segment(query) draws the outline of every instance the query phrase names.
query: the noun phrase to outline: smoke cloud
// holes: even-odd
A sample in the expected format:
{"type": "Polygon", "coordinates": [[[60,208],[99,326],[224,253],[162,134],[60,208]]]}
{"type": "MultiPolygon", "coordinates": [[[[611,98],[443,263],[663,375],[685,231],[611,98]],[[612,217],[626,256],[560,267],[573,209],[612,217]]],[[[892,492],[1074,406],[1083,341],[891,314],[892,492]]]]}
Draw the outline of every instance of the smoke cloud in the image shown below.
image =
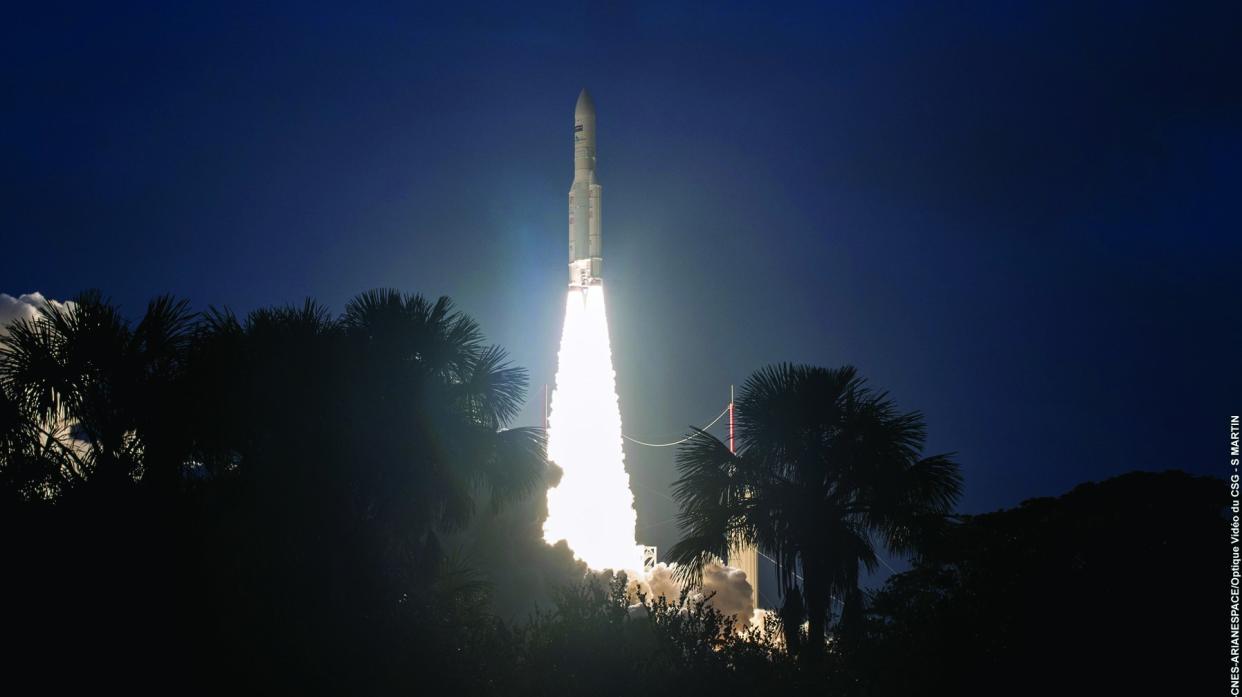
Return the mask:
{"type": "Polygon", "coordinates": [[[750,620],[754,609],[751,596],[753,589],[745,573],[739,569],[719,563],[711,563],[704,570],[702,587],[698,591],[708,604],[727,616],[732,616],[744,623],[750,620]]]}
{"type": "Polygon", "coordinates": [[[564,540],[575,555],[594,570],[627,570],[640,566],[643,548],[635,543],[636,512],[628,474],[625,468],[621,420],[612,361],[603,286],[568,291],[555,388],[552,395],[547,448],[548,458],[562,469],[562,478],[547,494],[547,516],[543,527],[544,539],[550,546],[564,540]]]}
{"type": "MultiPolygon", "coordinates": [[[[725,616],[734,618],[734,624],[744,628],[752,622],[755,612],[752,597],[752,587],[744,571],[716,561],[705,565],[701,587],[688,589],[686,599],[688,604],[703,604],[712,607],[725,616]]],[[[678,601],[686,587],[675,578],[675,567],[660,562],[648,574],[631,582],[628,591],[635,606],[631,608],[631,615],[642,615],[646,610],[636,602],[640,590],[645,596],[648,603],[656,602],[661,596],[671,602],[678,601]]]]}
{"type": "MultiPolygon", "coordinates": [[[[446,549],[455,550],[489,582],[493,612],[507,620],[525,620],[534,610],[553,608],[559,590],[579,587],[588,572],[586,564],[576,559],[564,541],[551,545],[544,543],[542,529],[547,513],[546,487],[554,485],[560,476],[556,466],[549,466],[544,486],[522,501],[509,503],[498,511],[484,505],[465,531],[442,537],[446,549]]],[[[485,492],[478,492],[482,500],[486,498],[485,492]]]]}

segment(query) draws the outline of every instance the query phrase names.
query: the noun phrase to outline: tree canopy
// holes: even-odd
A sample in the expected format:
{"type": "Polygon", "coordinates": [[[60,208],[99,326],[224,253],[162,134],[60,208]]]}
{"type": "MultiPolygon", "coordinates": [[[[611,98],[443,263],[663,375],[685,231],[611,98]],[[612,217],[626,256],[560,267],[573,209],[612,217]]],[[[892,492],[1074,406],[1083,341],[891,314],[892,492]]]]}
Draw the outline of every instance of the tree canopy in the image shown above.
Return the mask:
{"type": "Polygon", "coordinates": [[[851,366],[833,369],[783,363],[758,370],[745,382],[736,406],[740,446],[736,453],[715,437],[700,430],[679,449],[677,460],[682,477],[674,484],[686,536],[671,550],[671,557],[691,579],[711,558],[725,558],[730,545],[755,545],[776,563],[778,578],[787,595],[796,587],[799,606],[805,602],[811,648],[822,651],[831,600],[842,599],[844,619],[860,612],[859,567],[873,570],[877,564],[877,544],[896,552],[916,552],[919,541],[938,529],[961,493],[961,475],[949,455],[922,456],[926,428],[919,412],[900,412],[886,393],[873,391],[851,366]]]}
{"type": "Polygon", "coordinates": [[[749,378],[738,401],[739,452],[701,431],[677,454],[684,540],[670,554],[688,579],[735,543],[754,543],[777,563],[785,601],[760,632],[741,635],[701,597],[641,598],[622,579],[588,575],[566,547],[542,543],[543,493],[555,478],[539,429],[510,427],[526,393],[526,375],[449,301],[378,289],[355,297],[338,316],[313,301],[237,315],[224,309],[195,313],[180,299],[157,297],[134,322],[97,292],[0,329],[0,578],[12,685],[38,684],[48,691],[115,686],[138,692],[369,694],[428,691],[513,695],[761,691],[794,694],[891,695],[918,693],[990,694],[1019,676],[1044,690],[1131,684],[1155,677],[1194,682],[1170,656],[1178,649],[1218,652],[1208,617],[1223,616],[1218,596],[1194,592],[1223,576],[1225,484],[1217,479],[1139,472],[986,515],[953,512],[963,482],[951,455],[924,455],[925,424],[848,368],[772,365],[749,378]],[[860,570],[873,567],[881,550],[905,554],[913,566],[874,591],[859,587],[860,570]],[[520,618],[497,610],[499,601],[534,610],[520,618]]]}

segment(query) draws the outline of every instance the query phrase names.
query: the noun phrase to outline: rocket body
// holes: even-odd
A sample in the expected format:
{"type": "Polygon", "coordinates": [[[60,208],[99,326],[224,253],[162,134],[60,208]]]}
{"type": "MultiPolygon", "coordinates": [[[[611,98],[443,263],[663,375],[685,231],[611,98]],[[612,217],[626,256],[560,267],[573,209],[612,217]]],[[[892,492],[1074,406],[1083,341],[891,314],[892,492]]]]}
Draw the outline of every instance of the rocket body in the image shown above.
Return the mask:
{"type": "Polygon", "coordinates": [[[594,105],[588,92],[584,88],[578,98],[575,109],[573,140],[574,144],[574,177],[569,194],[569,234],[568,238],[569,260],[569,287],[583,288],[601,284],[602,250],[601,212],[600,205],[602,188],[596,179],[596,118],[594,105]]]}

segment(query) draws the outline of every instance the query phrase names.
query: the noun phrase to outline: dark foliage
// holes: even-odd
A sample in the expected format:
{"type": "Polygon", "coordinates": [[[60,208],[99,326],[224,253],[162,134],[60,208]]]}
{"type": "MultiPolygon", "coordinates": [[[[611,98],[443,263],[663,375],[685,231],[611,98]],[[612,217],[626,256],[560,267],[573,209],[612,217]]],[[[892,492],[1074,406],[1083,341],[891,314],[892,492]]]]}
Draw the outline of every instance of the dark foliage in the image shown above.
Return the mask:
{"type": "Polygon", "coordinates": [[[637,607],[642,598],[626,598],[624,577],[593,576],[579,586],[562,590],[555,605],[555,611],[537,615],[511,644],[516,668],[508,670],[505,685],[518,694],[681,694],[728,690],[746,683],[759,688],[788,667],[771,644],[761,641],[746,641],[725,633],[726,619],[718,611],[685,599],[658,599],[645,608],[637,607]]]}
{"type": "MultiPolygon", "coordinates": [[[[737,405],[740,446],[735,455],[724,443],[702,430],[680,447],[677,458],[681,478],[674,484],[685,535],[669,554],[691,581],[709,558],[724,558],[730,545],[753,544],[776,562],[779,581],[794,601],[785,614],[807,615],[810,653],[822,654],[832,599],[840,599],[845,605],[836,638],[850,640],[859,623],[845,621],[860,614],[859,569],[875,570],[878,544],[898,552],[917,552],[921,540],[937,532],[960,494],[961,478],[957,465],[946,455],[922,457],[925,427],[919,412],[901,413],[885,393],[874,392],[851,366],[834,369],[784,364],[759,369],[744,385],[737,405]]],[[[786,641],[796,649],[802,642],[792,635],[786,641]]]]}
{"type": "Polygon", "coordinates": [[[868,695],[993,693],[1022,675],[1023,685],[1072,692],[1083,685],[1176,674],[1178,663],[1161,659],[1179,649],[1219,650],[1201,619],[1223,608],[1216,595],[1184,592],[1221,578],[1223,482],[1178,474],[1134,474],[992,514],[944,520],[961,483],[950,459],[922,456],[923,424],[866,387],[852,371],[783,366],[756,373],[739,403],[743,450],[735,457],[715,439],[699,438],[682,454],[679,490],[692,534],[676,553],[690,564],[738,539],[751,540],[786,562],[787,603],[762,635],[733,636],[718,612],[698,601],[628,597],[624,579],[587,575],[565,547],[549,548],[538,538],[542,493],[552,476],[538,430],[505,428],[521,406],[527,378],[450,303],[383,290],[360,295],[337,318],[315,303],[258,310],[241,319],[224,310],[192,315],[184,302],[159,297],[135,324],[97,293],[83,294],[68,308],[49,307],[0,333],[0,549],[7,692],[83,689],[168,694],[442,694],[566,695],[751,693],[868,695]],[[878,545],[918,553],[913,568],[868,598],[856,584],[878,545]],[[828,593],[845,599],[832,639],[814,661],[795,660],[805,618],[826,622],[828,593]],[[518,607],[523,593],[542,608],[528,620],[499,619],[497,606],[518,607]]]}
{"type": "Polygon", "coordinates": [[[50,643],[30,643],[35,658],[69,626],[87,646],[70,650],[72,661],[126,674],[136,659],[156,667],[133,675],[194,674],[203,685],[346,692],[410,683],[419,670],[451,658],[453,644],[424,640],[425,627],[455,624],[463,613],[482,613],[476,585],[444,585],[455,576],[437,535],[464,527],[483,504],[490,509],[532,493],[546,475],[541,432],[502,428],[521,405],[526,373],[507,364],[502,350],[484,344],[478,326],[444,299],[435,301],[376,290],[354,299],[339,320],[317,304],[258,310],[244,319],[215,310],[196,321],[182,302],[158,298],[135,327],[94,292],[77,298],[72,310],[48,307],[0,340],[5,496],[5,543],[12,552],[7,597],[26,597],[19,623],[50,643]]]}
{"type": "Polygon", "coordinates": [[[1226,595],[1227,525],[1223,519],[1228,490],[1220,479],[1170,473],[1132,473],[1097,484],[1083,484],[1061,497],[1029,500],[1016,508],[978,516],[964,516],[909,572],[892,577],[871,602],[869,637],[852,661],[858,694],[995,694],[998,685],[1019,683],[1022,691],[1081,693],[1143,693],[1168,684],[1179,694],[1223,693],[1226,595]],[[1218,672],[1203,671],[1213,655],[1220,656],[1218,672]]]}

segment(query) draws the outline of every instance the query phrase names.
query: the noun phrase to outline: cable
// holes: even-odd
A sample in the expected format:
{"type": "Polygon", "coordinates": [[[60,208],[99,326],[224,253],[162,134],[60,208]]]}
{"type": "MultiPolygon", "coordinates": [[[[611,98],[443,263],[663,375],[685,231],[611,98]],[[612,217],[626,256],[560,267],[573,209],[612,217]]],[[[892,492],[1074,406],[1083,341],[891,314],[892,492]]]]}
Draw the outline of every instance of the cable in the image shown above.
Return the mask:
{"type": "Polygon", "coordinates": [[[636,530],[648,530],[665,525],[672,523],[677,522],[678,518],[672,518],[667,520],[662,521],[648,525],[642,526],[638,526],[636,530]]]}
{"type": "MultiPolygon", "coordinates": [[[[670,447],[683,443],[701,435],[701,433],[698,432],[676,441],[665,443],[651,443],[642,441],[623,434],[623,438],[637,444],[652,447],[670,447]]],[[[718,422],[730,411],[727,405],[726,408],[710,423],[700,429],[700,431],[705,431],[709,429],[718,422]]]]}
{"type": "Polygon", "coordinates": [[[678,503],[676,499],[666,493],[638,483],[633,481],[631,481],[632,486],[637,486],[650,492],[660,496],[674,503],[678,503]]]}
{"type": "Polygon", "coordinates": [[[769,607],[774,606],[760,588],[758,593],[759,595],[760,602],[769,607]]]}
{"type": "MultiPolygon", "coordinates": [[[[756,548],[757,554],[767,560],[779,567],[784,567],[774,559],[760,551],[756,548]]],[[[795,572],[791,572],[792,574],[797,580],[802,581],[804,580],[801,575],[795,572]]]]}
{"type": "MultiPolygon", "coordinates": [[[[666,443],[651,443],[639,440],[622,433],[622,437],[634,443],[650,447],[669,447],[681,444],[703,434],[721,420],[731,410],[728,404],[723,411],[713,420],[697,432],[678,440],[666,443]]],[[[877,554],[877,560],[894,574],[898,573],[883,557],[877,554]]],[[[640,528],[641,529],[648,529],[661,526],[677,520],[671,519],[640,528]]],[[[758,554],[777,566],[781,566],[776,560],[756,549],[758,554]]],[[[643,486],[643,488],[658,494],[672,501],[676,500],[662,492],[643,486]]],[[[830,595],[833,601],[840,604],[844,604],[840,599],[830,595]]],[[[795,572],[791,574],[800,581],[803,581],[802,577],[795,572]]]]}

